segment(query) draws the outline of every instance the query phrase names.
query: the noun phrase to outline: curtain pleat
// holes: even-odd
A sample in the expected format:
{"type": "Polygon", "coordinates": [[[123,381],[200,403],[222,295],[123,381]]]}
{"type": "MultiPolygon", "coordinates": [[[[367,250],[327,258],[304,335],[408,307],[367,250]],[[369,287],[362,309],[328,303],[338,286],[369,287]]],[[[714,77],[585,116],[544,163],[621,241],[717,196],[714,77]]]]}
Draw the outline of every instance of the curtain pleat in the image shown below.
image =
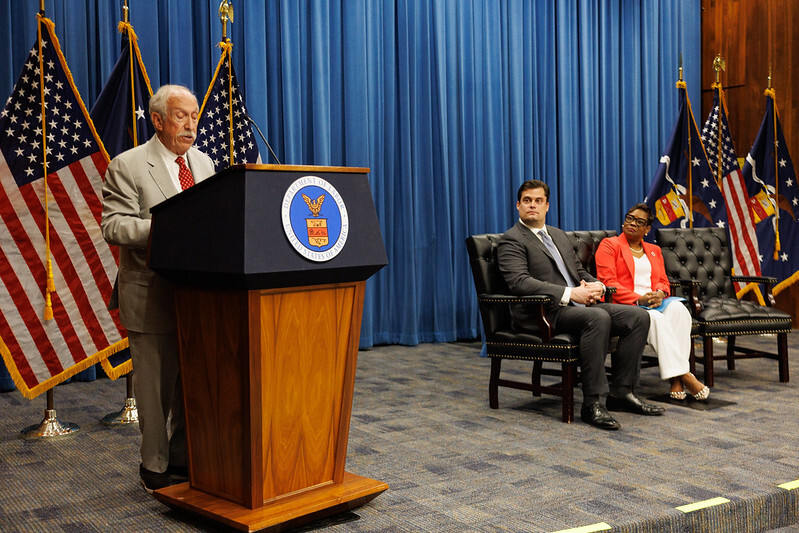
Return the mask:
{"type": "MultiPolygon", "coordinates": [[[[700,0],[619,1],[549,0],[268,0],[264,2],[235,2],[235,19],[227,31],[234,45],[233,62],[251,115],[265,133],[283,163],[370,167],[369,179],[390,264],[367,282],[361,345],[450,341],[479,336],[479,317],[464,242],[469,234],[503,231],[516,220],[515,193],[521,181],[535,177],[549,182],[553,197],[548,221],[567,229],[618,229],[622,211],[645,196],[677,111],[676,77],[680,52],[691,97],[700,102],[700,0]]],[[[131,3],[131,17],[153,87],[166,83],[186,84],[202,99],[220,54],[219,0],[138,0],[131,3]]],[[[120,40],[116,27],[121,17],[122,0],[66,0],[46,3],[83,99],[91,107],[119,55],[120,40]]],[[[35,1],[13,0],[0,3],[0,40],[5,58],[0,67],[0,89],[9,96],[35,35],[35,1]]],[[[258,140],[263,161],[272,162],[264,145],[258,140]]]]}

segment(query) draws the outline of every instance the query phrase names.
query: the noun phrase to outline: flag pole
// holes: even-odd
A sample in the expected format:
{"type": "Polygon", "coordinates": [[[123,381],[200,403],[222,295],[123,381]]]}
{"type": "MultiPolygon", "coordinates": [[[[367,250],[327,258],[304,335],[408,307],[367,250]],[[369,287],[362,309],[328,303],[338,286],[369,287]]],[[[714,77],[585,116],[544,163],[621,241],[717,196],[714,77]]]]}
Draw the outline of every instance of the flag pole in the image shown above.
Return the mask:
{"type": "Polygon", "coordinates": [[[228,71],[228,81],[227,94],[228,104],[229,134],[229,162],[230,166],[235,165],[234,156],[233,106],[232,83],[232,70],[231,66],[232,58],[232,44],[227,36],[227,25],[229,20],[232,25],[234,18],[234,13],[232,4],[230,0],[222,0],[219,9],[219,13],[222,26],[222,39],[220,46],[226,56],[228,71]]]}
{"type": "Polygon", "coordinates": [[[130,29],[132,28],[129,21],[129,11],[128,0],[125,0],[123,7],[123,20],[120,26],[121,32],[126,33],[128,38],[130,59],[130,79],[131,101],[131,117],[133,144],[134,147],[138,146],[137,122],[136,109],[135,76],[134,62],[135,60],[131,33],[130,29]]]}
{"type": "MultiPolygon", "coordinates": [[[[692,169],[691,126],[693,119],[689,104],[689,122],[687,126],[688,163],[688,175],[687,179],[688,183],[688,212],[689,228],[693,228],[693,212],[692,169]]],[[[687,96],[687,85],[683,79],[682,53],[679,54],[678,81],[675,87],[686,91],[686,103],[690,103],[687,96]]]]}
{"type": "Polygon", "coordinates": [[[49,388],[46,393],[46,408],[43,421],[40,424],[29,426],[20,431],[21,437],[27,440],[32,440],[42,438],[48,438],[72,435],[80,429],[79,425],[69,422],[62,422],[57,418],[57,414],[54,405],[54,397],[53,388],[49,388]]]}
{"type": "Polygon", "coordinates": [[[720,81],[720,71],[725,70],[726,66],[725,61],[720,54],[714,58],[713,65],[716,75],[715,82],[711,88],[718,91],[719,105],[717,123],[717,159],[716,180],[720,190],[722,187],[722,143],[721,116],[724,104],[722,87],[720,81]]]}
{"type": "MultiPolygon", "coordinates": [[[[107,414],[101,420],[103,424],[115,426],[134,423],[138,423],[138,412],[134,392],[132,377],[132,371],[128,371],[125,376],[126,382],[126,392],[125,405],[121,410],[107,414]]],[[[123,19],[119,26],[120,32],[127,32],[129,47],[130,58],[131,102],[131,116],[133,143],[134,148],[138,145],[135,84],[135,74],[134,63],[135,59],[132,39],[136,37],[132,33],[132,26],[130,25],[128,0],[125,0],[123,7],[123,19]]]]}
{"type": "Polygon", "coordinates": [[[774,145],[773,152],[774,169],[775,175],[773,199],[775,222],[774,226],[775,230],[775,244],[773,257],[774,261],[778,260],[781,249],[781,243],[779,233],[779,220],[780,216],[778,198],[779,181],[778,149],[777,126],[777,112],[776,93],[771,84],[772,80],[771,71],[771,66],[769,66],[768,87],[764,94],[772,99],[772,111],[773,141],[774,145]]]}
{"type": "Polygon", "coordinates": [[[45,80],[42,37],[42,25],[45,19],[44,14],[44,0],[40,0],[40,11],[37,17],[37,39],[39,66],[39,80],[41,104],[42,155],[44,204],[45,218],[44,224],[45,240],[46,278],[44,320],[53,320],[53,314],[51,293],[55,291],[50,250],[50,242],[49,199],[47,177],[48,173],[47,160],[47,141],[45,95],[45,80]]]}

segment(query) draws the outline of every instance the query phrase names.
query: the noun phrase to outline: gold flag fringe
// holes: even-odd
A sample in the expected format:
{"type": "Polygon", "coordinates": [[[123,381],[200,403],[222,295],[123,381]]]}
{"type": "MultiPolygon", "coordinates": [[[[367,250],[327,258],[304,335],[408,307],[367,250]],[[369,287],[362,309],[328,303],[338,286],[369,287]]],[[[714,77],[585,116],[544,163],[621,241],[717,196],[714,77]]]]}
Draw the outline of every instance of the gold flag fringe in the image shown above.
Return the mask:
{"type": "Polygon", "coordinates": [[[110,356],[128,347],[128,339],[125,338],[103,350],[98,352],[84,360],[66,369],[60,373],[40,383],[33,388],[29,388],[17,369],[14,361],[8,348],[0,338],[0,352],[13,381],[20,392],[26,399],[31,400],[84,370],[100,362],[104,362],[110,356]]]}

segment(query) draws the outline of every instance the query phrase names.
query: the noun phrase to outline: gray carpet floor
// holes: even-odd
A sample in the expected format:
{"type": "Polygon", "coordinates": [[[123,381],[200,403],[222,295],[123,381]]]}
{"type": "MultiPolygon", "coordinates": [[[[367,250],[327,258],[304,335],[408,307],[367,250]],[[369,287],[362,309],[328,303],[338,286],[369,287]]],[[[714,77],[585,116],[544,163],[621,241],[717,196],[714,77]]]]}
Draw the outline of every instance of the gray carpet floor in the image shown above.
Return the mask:
{"type": "MultiPolygon", "coordinates": [[[[792,383],[778,383],[776,361],[757,359],[739,361],[735,372],[718,363],[712,398],[735,403],[707,411],[668,405],[665,417],[644,417],[619,412],[622,430],[604,433],[577,420],[573,425],[560,422],[560,399],[549,397],[534,399],[526,392],[500,388],[500,409],[489,409],[487,391],[489,360],[479,357],[479,343],[461,343],[382,347],[360,352],[350,436],[347,471],[389,483],[390,489],[355,512],[360,518],[323,529],[327,532],[549,532],[606,522],[615,531],[799,531],[799,489],[785,490],[777,486],[799,479],[799,330],[790,335],[792,383]],[[687,514],[675,507],[719,497],[730,502],[687,514]]],[[[28,402],[17,392],[0,394],[0,531],[9,532],[218,531],[214,524],[171,510],[145,493],[137,480],[139,430],[135,427],[104,427],[99,421],[105,414],[123,407],[125,380],[100,379],[94,382],[71,383],[55,389],[55,406],[60,419],[81,425],[75,436],[33,442],[19,438],[20,430],[43,419],[44,396],[28,402]]],[[[668,391],[654,367],[642,370],[641,395],[654,396],[668,391]]],[[[506,361],[504,371],[517,378],[529,376],[530,364],[506,361]]],[[[741,345],[777,344],[773,337],[740,339],[741,345]]]]}

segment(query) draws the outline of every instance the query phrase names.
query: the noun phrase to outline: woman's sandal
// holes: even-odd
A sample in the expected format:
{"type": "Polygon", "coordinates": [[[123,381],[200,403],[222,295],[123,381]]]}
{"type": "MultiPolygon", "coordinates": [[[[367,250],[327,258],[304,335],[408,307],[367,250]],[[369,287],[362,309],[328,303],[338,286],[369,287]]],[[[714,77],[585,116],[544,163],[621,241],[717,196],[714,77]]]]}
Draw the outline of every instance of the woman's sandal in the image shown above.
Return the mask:
{"type": "Polygon", "coordinates": [[[669,395],[671,399],[677,400],[681,401],[686,399],[687,395],[685,391],[684,390],[682,391],[670,391],[669,395]]]}
{"type": "Polygon", "coordinates": [[[700,390],[700,391],[695,394],[693,394],[694,399],[698,401],[705,401],[709,397],[710,391],[709,387],[705,386],[700,390]]]}
{"type": "MultiPolygon", "coordinates": [[[[691,395],[695,400],[700,401],[706,401],[710,394],[710,390],[708,386],[703,385],[702,389],[696,393],[691,395]]],[[[689,373],[690,376],[696,379],[693,374],[689,373]]]]}

